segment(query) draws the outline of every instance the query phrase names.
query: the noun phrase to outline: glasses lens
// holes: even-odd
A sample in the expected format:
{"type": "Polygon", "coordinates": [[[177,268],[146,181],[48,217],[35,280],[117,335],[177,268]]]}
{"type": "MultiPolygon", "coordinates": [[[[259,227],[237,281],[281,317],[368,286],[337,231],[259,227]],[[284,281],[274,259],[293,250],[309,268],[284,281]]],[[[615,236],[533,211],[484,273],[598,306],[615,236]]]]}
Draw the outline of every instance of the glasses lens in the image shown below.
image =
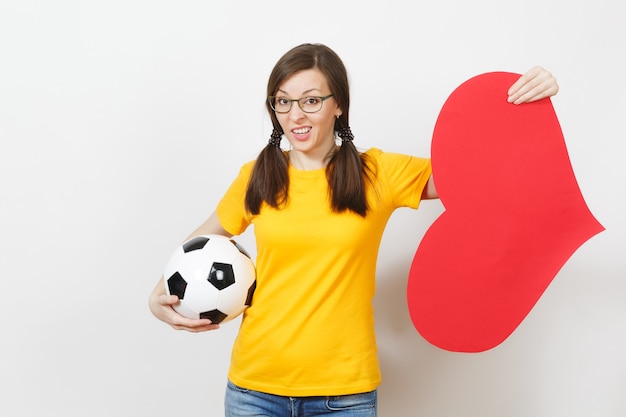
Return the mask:
{"type": "Polygon", "coordinates": [[[291,108],[292,103],[290,99],[279,97],[270,97],[269,99],[270,105],[274,111],[278,112],[279,113],[284,113],[288,112],[291,108]]]}
{"type": "Polygon", "coordinates": [[[303,111],[310,113],[317,112],[321,109],[323,101],[321,97],[309,96],[311,97],[305,97],[299,100],[299,104],[303,111]]]}

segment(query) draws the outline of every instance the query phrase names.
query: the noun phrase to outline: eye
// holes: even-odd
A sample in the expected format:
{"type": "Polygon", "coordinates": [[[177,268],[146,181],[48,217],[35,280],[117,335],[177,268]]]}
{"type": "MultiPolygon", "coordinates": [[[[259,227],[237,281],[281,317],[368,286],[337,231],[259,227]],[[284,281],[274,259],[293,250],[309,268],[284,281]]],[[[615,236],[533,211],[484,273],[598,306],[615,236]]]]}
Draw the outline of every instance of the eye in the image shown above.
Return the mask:
{"type": "Polygon", "coordinates": [[[284,106],[289,105],[290,101],[290,100],[284,97],[277,97],[275,103],[278,105],[284,106]]]}
{"type": "Polygon", "coordinates": [[[303,104],[305,105],[309,105],[314,106],[319,104],[321,100],[320,97],[311,96],[309,97],[305,97],[303,100],[303,104]]]}

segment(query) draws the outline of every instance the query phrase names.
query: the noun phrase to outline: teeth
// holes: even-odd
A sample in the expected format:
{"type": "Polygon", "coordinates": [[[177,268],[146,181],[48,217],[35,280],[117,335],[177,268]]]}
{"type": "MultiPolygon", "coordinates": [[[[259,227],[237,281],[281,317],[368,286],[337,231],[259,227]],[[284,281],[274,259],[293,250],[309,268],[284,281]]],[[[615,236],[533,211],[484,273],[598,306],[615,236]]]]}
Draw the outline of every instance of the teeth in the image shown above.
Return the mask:
{"type": "Polygon", "coordinates": [[[311,130],[308,128],[302,128],[298,129],[295,129],[292,131],[296,134],[304,134],[309,132],[311,130]]]}

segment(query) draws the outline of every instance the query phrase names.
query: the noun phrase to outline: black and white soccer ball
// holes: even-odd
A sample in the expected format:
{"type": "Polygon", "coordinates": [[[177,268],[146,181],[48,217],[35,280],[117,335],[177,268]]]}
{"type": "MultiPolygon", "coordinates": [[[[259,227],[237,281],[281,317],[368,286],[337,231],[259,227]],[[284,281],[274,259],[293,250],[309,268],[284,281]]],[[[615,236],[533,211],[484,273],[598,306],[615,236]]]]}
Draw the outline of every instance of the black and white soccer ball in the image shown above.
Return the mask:
{"type": "Polygon", "coordinates": [[[169,259],[164,272],[165,287],[167,295],[177,295],[180,302],[173,306],[178,313],[189,318],[208,318],[215,324],[229,321],[240,315],[251,303],[256,284],[256,273],[254,264],[247,252],[232,239],[219,235],[202,235],[190,239],[178,247],[169,259]]]}

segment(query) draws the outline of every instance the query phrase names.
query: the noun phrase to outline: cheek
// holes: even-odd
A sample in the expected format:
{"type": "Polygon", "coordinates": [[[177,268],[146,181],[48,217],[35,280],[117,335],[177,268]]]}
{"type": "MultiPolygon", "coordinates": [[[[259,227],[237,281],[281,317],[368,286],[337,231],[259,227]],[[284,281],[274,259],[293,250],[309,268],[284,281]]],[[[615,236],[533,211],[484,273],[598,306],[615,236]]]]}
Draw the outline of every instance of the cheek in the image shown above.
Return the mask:
{"type": "Polygon", "coordinates": [[[329,133],[334,132],[335,123],[336,119],[333,113],[327,113],[329,114],[318,115],[321,116],[316,118],[315,123],[320,129],[318,129],[324,132],[329,133]]]}

